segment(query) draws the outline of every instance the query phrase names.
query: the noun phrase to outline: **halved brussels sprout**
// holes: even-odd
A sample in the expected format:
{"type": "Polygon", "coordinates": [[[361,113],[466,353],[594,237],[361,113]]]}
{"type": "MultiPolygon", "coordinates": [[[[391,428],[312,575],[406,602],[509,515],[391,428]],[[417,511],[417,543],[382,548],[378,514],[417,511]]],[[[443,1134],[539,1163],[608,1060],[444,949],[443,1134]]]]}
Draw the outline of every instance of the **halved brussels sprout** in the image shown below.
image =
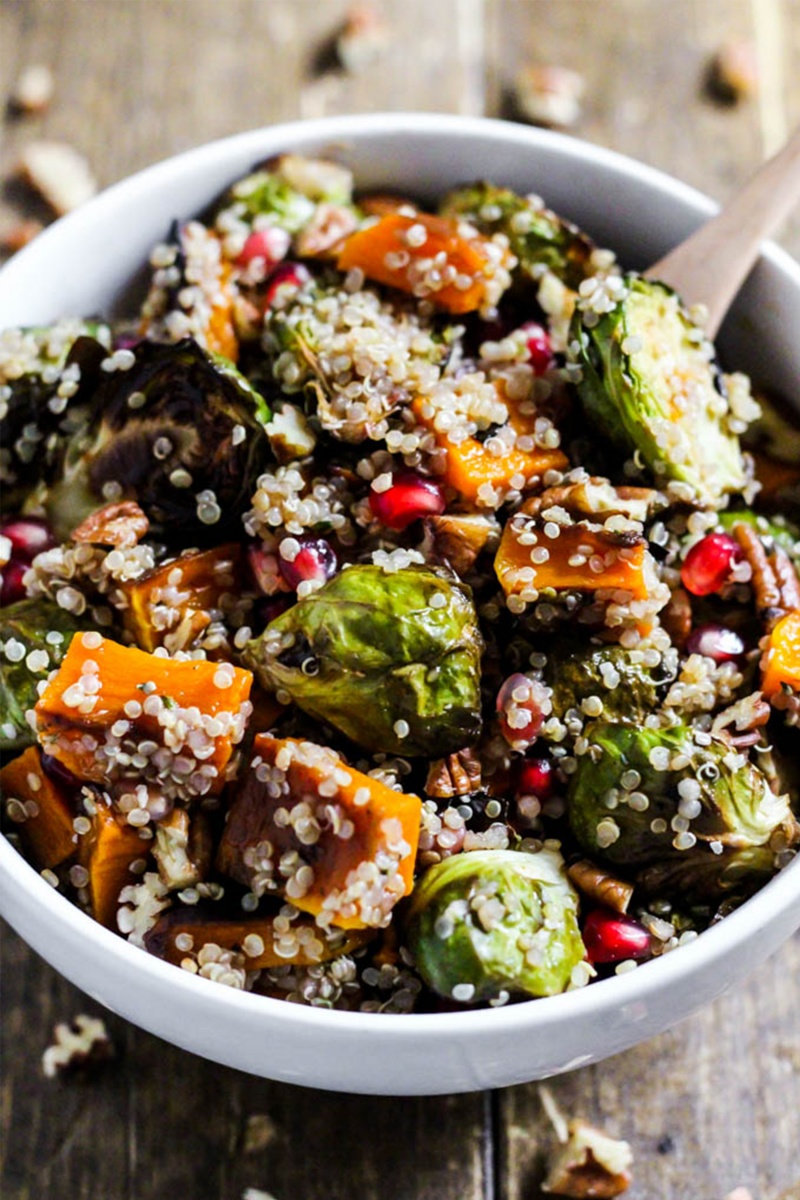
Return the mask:
{"type": "Polygon", "coordinates": [[[219,542],[232,533],[241,533],[241,516],[247,509],[258,478],[272,458],[265,427],[271,415],[266,402],[228,360],[204,350],[190,337],[171,346],[141,341],[134,351],[135,361],[129,369],[113,371],[95,393],[93,418],[88,428],[75,436],[68,449],[61,478],[50,490],[47,503],[58,533],[66,533],[106,499],[134,499],[145,512],[159,536],[185,546],[187,539],[219,542]]]}
{"type": "Polygon", "coordinates": [[[661,686],[675,675],[664,663],[657,668],[646,665],[643,649],[630,650],[618,645],[603,645],[559,643],[549,655],[544,674],[545,680],[552,689],[552,713],[561,720],[570,708],[581,709],[582,702],[596,696],[602,703],[605,720],[617,720],[638,724],[657,707],[661,686]]]}
{"type": "Polygon", "coordinates": [[[413,891],[406,921],[407,940],[418,970],[427,984],[442,996],[469,1003],[522,995],[538,997],[564,992],[574,967],[584,958],[585,951],[577,921],[578,898],[566,874],[563,859],[556,850],[544,849],[534,853],[511,850],[487,850],[456,854],[429,868],[413,891]]]}
{"type": "Polygon", "coordinates": [[[285,691],[303,711],[334,726],[359,745],[374,752],[441,757],[474,742],[480,734],[480,663],[482,641],[469,589],[416,565],[391,573],[371,564],[350,566],[272,622],[261,637],[249,643],[244,658],[266,688],[285,691]]]}
{"type": "Polygon", "coordinates": [[[3,486],[4,504],[9,510],[18,507],[29,493],[57,466],[67,440],[86,420],[87,380],[95,380],[101,360],[109,353],[110,333],[106,325],[74,319],[64,319],[53,326],[7,330],[0,335],[0,479],[3,486]]]}
{"type": "Polygon", "coordinates": [[[38,684],[46,680],[53,669],[59,666],[69,646],[73,633],[92,627],[85,620],[44,599],[21,600],[0,610],[0,751],[18,750],[34,743],[37,737],[25,717],[26,711],[32,709],[38,698],[38,684]]]}
{"type": "MultiPolygon", "coordinates": [[[[699,741],[685,725],[669,729],[653,729],[618,723],[597,723],[584,730],[590,744],[588,753],[579,758],[567,792],[570,827],[582,850],[600,862],[631,870],[641,885],[658,877],[667,878],[682,862],[688,870],[675,872],[704,894],[723,888],[733,876],[740,886],[751,862],[763,871],[765,855],[751,852],[766,847],[777,832],[790,842],[796,840],[798,831],[786,795],[775,795],[762,771],[724,740],[702,735],[699,741]],[[641,871],[658,866],[660,871],[641,871]]],[[[755,878],[751,891],[761,882],[755,878]]]]}
{"type": "Polygon", "coordinates": [[[439,208],[440,214],[447,217],[464,218],[485,234],[504,233],[509,239],[511,251],[519,259],[519,270],[536,280],[542,268],[546,268],[574,289],[591,273],[590,259],[595,246],[589,237],[574,225],[546,208],[538,197],[522,196],[509,189],[482,182],[457,189],[446,195],[439,208]]]}
{"type": "Polygon", "coordinates": [[[659,484],[672,479],[689,485],[702,505],[717,506],[724,495],[742,490],[748,481],[738,437],[727,428],[728,404],[713,362],[713,350],[681,305],[678,297],[665,285],[632,274],[625,277],[623,286],[599,306],[590,296],[576,309],[571,330],[571,351],[582,372],[577,390],[588,416],[622,454],[637,454],[659,484]]]}

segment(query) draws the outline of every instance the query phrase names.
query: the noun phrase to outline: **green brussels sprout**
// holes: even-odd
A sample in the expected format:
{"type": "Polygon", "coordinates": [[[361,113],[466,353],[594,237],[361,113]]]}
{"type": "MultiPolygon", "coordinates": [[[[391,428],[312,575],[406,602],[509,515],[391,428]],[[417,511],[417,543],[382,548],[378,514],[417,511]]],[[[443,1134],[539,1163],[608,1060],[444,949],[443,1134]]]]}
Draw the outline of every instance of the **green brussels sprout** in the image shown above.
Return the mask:
{"type": "Polygon", "coordinates": [[[590,751],[579,759],[568,789],[569,826],[582,850],[599,862],[637,872],[637,882],[675,874],[689,880],[694,876],[697,894],[726,886],[726,880],[746,873],[751,861],[761,870],[766,856],[752,851],[767,848],[774,833],[781,833],[790,841],[796,840],[797,828],[786,796],[774,794],[764,773],[724,740],[711,738],[702,745],[688,728],[654,729],[604,721],[586,728],[590,751]]]}
{"type": "Polygon", "coordinates": [[[317,203],[323,203],[352,206],[352,173],[334,162],[310,159],[295,155],[283,155],[274,163],[260,169],[237,181],[223,199],[222,208],[234,207],[250,220],[260,216],[268,216],[273,224],[292,234],[296,234],[307,225],[314,215],[317,203]]]}
{"type": "Polygon", "coordinates": [[[58,464],[68,439],[86,420],[87,382],[95,378],[101,361],[108,353],[111,333],[106,326],[76,319],[65,319],[50,327],[6,330],[0,337],[0,478],[3,486],[4,504],[9,509],[20,507],[26,496],[51,474],[58,464]]]}
{"type": "Polygon", "coordinates": [[[619,645],[560,644],[549,654],[544,673],[545,682],[551,687],[552,714],[562,720],[569,708],[581,709],[582,702],[596,696],[602,701],[604,719],[640,724],[657,707],[662,684],[670,681],[675,674],[663,661],[657,668],[645,666],[643,650],[627,650],[619,645]]]}
{"type": "Polygon", "coordinates": [[[267,689],[285,691],[304,712],[333,726],[366,750],[411,756],[444,756],[476,741],[481,731],[480,692],[481,635],[469,588],[416,565],[392,573],[372,565],[352,565],[270,623],[262,636],[248,643],[244,659],[267,689]]]}
{"type": "Polygon", "coordinates": [[[109,499],[134,499],[148,516],[156,532],[165,539],[185,545],[187,535],[194,541],[219,541],[241,530],[241,517],[248,507],[259,476],[272,458],[265,427],[271,416],[266,402],[228,360],[204,350],[190,337],[172,345],[142,342],[134,349],[135,361],[129,369],[112,371],[95,393],[92,420],[86,429],[75,435],[67,451],[61,477],[49,491],[46,504],[58,534],[65,535],[89,513],[109,499]]]}
{"type": "Polygon", "coordinates": [[[586,955],[577,920],[578,897],[567,877],[563,859],[556,850],[544,849],[534,853],[512,850],[482,850],[454,855],[429,868],[413,891],[406,919],[407,943],[421,977],[435,992],[458,1001],[484,1002],[508,995],[540,997],[564,992],[574,968],[586,955]]]}
{"type": "Polygon", "coordinates": [[[446,217],[464,218],[485,234],[504,233],[509,239],[511,251],[519,259],[519,271],[536,280],[542,269],[547,268],[574,290],[592,271],[590,260],[595,246],[589,237],[575,226],[544,207],[539,198],[522,196],[509,189],[481,182],[456,190],[446,195],[440,206],[440,214],[446,217]]]}
{"type": "Polygon", "coordinates": [[[678,297],[666,286],[632,274],[625,277],[622,291],[613,297],[613,308],[601,314],[591,308],[573,315],[571,350],[582,371],[577,390],[587,415],[622,454],[637,453],[658,482],[673,480],[689,484],[701,504],[717,506],[725,494],[742,490],[748,480],[738,438],[727,429],[727,401],[710,355],[711,349],[680,304],[678,297]]]}
{"type": "Polygon", "coordinates": [[[50,672],[60,664],[69,646],[73,633],[90,629],[91,624],[46,599],[21,600],[0,610],[0,751],[20,750],[36,741],[36,736],[25,718],[25,713],[34,706],[38,698],[38,684],[46,680],[50,672]]]}

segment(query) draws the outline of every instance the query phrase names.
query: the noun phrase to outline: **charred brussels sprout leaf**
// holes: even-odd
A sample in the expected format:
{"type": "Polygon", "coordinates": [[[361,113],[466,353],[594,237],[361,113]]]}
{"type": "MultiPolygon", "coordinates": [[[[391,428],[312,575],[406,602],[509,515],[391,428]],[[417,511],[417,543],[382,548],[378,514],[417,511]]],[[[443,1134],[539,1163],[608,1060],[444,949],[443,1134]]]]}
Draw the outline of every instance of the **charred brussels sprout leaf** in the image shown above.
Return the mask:
{"type": "Polygon", "coordinates": [[[38,698],[37,685],[46,679],[51,671],[59,665],[69,646],[73,634],[91,628],[90,624],[45,599],[22,600],[0,610],[0,751],[21,749],[34,743],[37,738],[25,718],[25,712],[34,706],[38,698]]]}
{"type": "Polygon", "coordinates": [[[72,528],[107,498],[110,487],[123,499],[136,500],[163,539],[185,545],[184,539],[220,541],[241,529],[241,515],[248,508],[257,480],[272,457],[265,428],[271,414],[264,400],[226,358],[206,352],[189,337],[172,346],[141,341],[135,350],[135,363],[129,370],[112,372],[96,393],[93,419],[87,430],[76,436],[69,448],[61,479],[52,491],[47,504],[56,519],[61,511],[69,511],[72,528]]]}
{"type": "Polygon", "coordinates": [[[669,681],[663,665],[656,669],[645,666],[643,651],[632,651],[616,645],[588,646],[584,644],[560,645],[549,654],[544,678],[552,690],[552,713],[561,720],[570,708],[580,709],[583,701],[595,696],[601,700],[605,719],[641,723],[657,706],[661,682],[669,681]]]}
{"type": "Polygon", "coordinates": [[[419,972],[430,987],[443,996],[461,1001],[484,1002],[506,994],[538,997],[562,993],[568,985],[573,968],[584,958],[585,952],[576,917],[577,896],[566,875],[561,854],[545,848],[535,853],[506,850],[474,851],[453,856],[428,869],[413,892],[407,917],[407,940],[419,972]]]}
{"type": "Polygon", "coordinates": [[[331,724],[357,744],[371,751],[411,755],[446,755],[474,742],[480,734],[480,661],[482,642],[470,592],[465,586],[445,580],[427,568],[413,567],[390,573],[375,565],[356,565],[345,569],[311,596],[300,601],[269,625],[262,636],[248,644],[246,660],[266,688],[285,691],[305,713],[331,724]]]}
{"type": "Polygon", "coordinates": [[[689,484],[701,504],[718,505],[723,495],[741,490],[748,480],[738,438],[727,429],[727,400],[705,343],[673,292],[664,285],[629,274],[619,300],[591,326],[587,318],[598,314],[575,311],[571,344],[582,374],[577,390],[589,418],[623,455],[637,454],[658,482],[673,480],[689,484]]]}
{"type": "Polygon", "coordinates": [[[0,473],[5,507],[10,509],[20,506],[26,495],[51,476],[60,462],[67,441],[87,420],[87,384],[96,378],[100,363],[108,353],[110,334],[107,326],[75,319],[66,319],[53,326],[7,331],[0,336],[0,473]]]}
{"type": "Polygon", "coordinates": [[[497,187],[487,183],[478,183],[448,193],[439,209],[443,216],[466,219],[484,234],[504,233],[509,239],[511,251],[519,259],[519,271],[535,279],[543,266],[574,289],[591,273],[590,259],[595,244],[575,226],[544,207],[539,199],[521,196],[510,189],[497,187]]]}
{"type": "Polygon", "coordinates": [[[570,826],[582,850],[599,862],[629,869],[649,891],[656,880],[681,879],[681,890],[702,899],[733,885],[753,891],[760,883],[765,863],[771,867],[773,856],[767,845],[778,831],[789,841],[796,840],[797,828],[786,796],[775,795],[762,771],[720,739],[700,746],[686,727],[660,730],[600,722],[584,730],[591,747],[600,748],[598,760],[592,751],[577,760],[578,766],[569,784],[568,807],[570,826]],[[760,877],[747,879],[751,865],[758,869],[760,877]]]}

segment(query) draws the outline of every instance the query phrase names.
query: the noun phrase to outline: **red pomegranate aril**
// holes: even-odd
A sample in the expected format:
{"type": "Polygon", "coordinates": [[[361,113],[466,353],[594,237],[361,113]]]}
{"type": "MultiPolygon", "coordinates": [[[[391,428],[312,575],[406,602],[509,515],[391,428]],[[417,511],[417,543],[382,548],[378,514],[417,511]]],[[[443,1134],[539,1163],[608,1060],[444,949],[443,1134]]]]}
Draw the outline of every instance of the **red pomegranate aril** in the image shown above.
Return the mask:
{"type": "Polygon", "coordinates": [[[11,604],[26,598],[26,591],[23,582],[24,575],[29,569],[29,564],[14,558],[2,570],[2,587],[0,591],[0,607],[11,604]]]}
{"type": "Polygon", "coordinates": [[[385,526],[396,531],[402,531],[415,521],[426,516],[440,515],[445,510],[445,498],[441,486],[433,480],[417,473],[409,471],[396,474],[388,487],[382,490],[375,490],[374,483],[369,495],[369,502],[373,516],[385,526]]]}
{"type": "Polygon", "coordinates": [[[686,648],[689,653],[696,653],[711,658],[718,664],[735,660],[743,655],[746,649],[745,643],[735,630],[719,625],[710,623],[698,627],[692,631],[686,643],[686,648]]]}
{"type": "Polygon", "coordinates": [[[265,311],[274,305],[278,298],[287,299],[292,292],[300,289],[310,280],[311,276],[307,268],[301,263],[287,262],[278,266],[270,275],[263,299],[263,306],[265,311]]]}
{"type": "Polygon", "coordinates": [[[694,595],[702,596],[718,593],[730,578],[732,570],[741,559],[740,547],[733,537],[725,533],[713,533],[704,537],[690,548],[681,568],[681,580],[685,588],[694,595]]]}
{"type": "Polygon", "coordinates": [[[287,586],[279,568],[277,552],[266,550],[261,543],[249,545],[247,549],[247,559],[255,583],[259,591],[265,596],[271,597],[287,591],[287,586]]]}
{"type": "Polygon", "coordinates": [[[257,259],[262,260],[268,269],[273,267],[282,261],[289,249],[291,242],[290,234],[278,226],[274,226],[252,232],[247,238],[237,260],[237,265],[245,267],[257,259]]]}
{"type": "Polygon", "coordinates": [[[39,553],[56,545],[55,539],[47,523],[39,518],[27,517],[19,517],[7,521],[0,526],[0,535],[7,538],[12,544],[12,557],[29,564],[39,553]]]}
{"type": "Polygon", "coordinates": [[[294,558],[288,560],[280,551],[278,559],[279,569],[286,583],[294,590],[303,582],[312,582],[324,583],[335,574],[338,567],[338,560],[335,550],[325,538],[310,538],[300,541],[300,549],[294,558]]]}
{"type": "Polygon", "coordinates": [[[550,337],[546,329],[536,322],[530,321],[523,324],[520,329],[525,334],[530,363],[535,375],[544,374],[553,364],[553,355],[550,337]]]}
{"type": "Polygon", "coordinates": [[[650,935],[647,929],[636,920],[605,909],[590,910],[585,919],[582,933],[588,959],[591,964],[606,964],[647,957],[650,953],[650,935]]]}
{"type": "Polygon", "coordinates": [[[540,682],[518,672],[506,679],[498,692],[496,704],[501,734],[513,749],[524,750],[535,741],[547,716],[552,709],[548,689],[540,682]]]}
{"type": "Polygon", "coordinates": [[[541,801],[547,800],[552,796],[555,786],[555,775],[552,760],[545,758],[532,758],[522,760],[519,767],[515,791],[517,796],[532,796],[541,801]]]}

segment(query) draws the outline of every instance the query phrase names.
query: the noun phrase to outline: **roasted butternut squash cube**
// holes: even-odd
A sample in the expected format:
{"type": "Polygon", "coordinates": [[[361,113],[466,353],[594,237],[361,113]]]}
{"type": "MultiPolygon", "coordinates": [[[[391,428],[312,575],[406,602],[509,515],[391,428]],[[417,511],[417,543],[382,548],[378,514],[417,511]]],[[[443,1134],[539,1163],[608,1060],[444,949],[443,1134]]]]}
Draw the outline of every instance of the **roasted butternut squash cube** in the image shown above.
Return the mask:
{"type": "Polygon", "coordinates": [[[119,645],[94,632],[75,635],[57,673],[50,680],[35,707],[40,745],[82,780],[106,783],[130,780],[157,783],[172,799],[219,793],[224,786],[233,748],[242,738],[251,709],[248,698],[253,674],[228,664],[197,660],[178,661],[119,645]]]}
{"type": "Polygon", "coordinates": [[[506,594],[519,593],[526,589],[595,592],[601,589],[624,590],[635,600],[646,599],[655,578],[652,561],[644,537],[630,534],[616,535],[583,522],[546,529],[552,522],[526,519],[515,516],[505,527],[495,562],[496,573],[506,594]]]}
{"type": "Polygon", "coordinates": [[[146,858],[150,843],[141,837],[138,829],[127,823],[125,817],[106,804],[100,804],[93,815],[91,829],[79,839],[78,860],[88,873],[88,887],[92,916],[107,928],[116,930],[119,895],[122,889],[136,880],[130,868],[134,862],[146,858]]]}
{"type": "Polygon", "coordinates": [[[227,594],[236,593],[241,587],[241,547],[237,544],[227,544],[209,550],[184,554],[121,586],[129,603],[124,612],[124,626],[141,649],[151,652],[162,645],[172,653],[189,648],[214,620],[219,618],[221,600],[227,594]]]}
{"type": "Polygon", "coordinates": [[[77,811],[71,797],[43,770],[40,749],[33,745],[5,766],[0,773],[0,786],[7,815],[17,828],[26,852],[39,869],[52,869],[71,857],[76,852],[77,838],[73,825],[77,811]]]}
{"type": "Polygon", "coordinates": [[[782,691],[784,686],[794,691],[800,691],[800,611],[794,610],[784,617],[776,624],[769,635],[761,662],[762,676],[761,689],[766,698],[772,698],[782,691]]]}
{"type": "Polygon", "coordinates": [[[377,934],[372,930],[321,930],[311,917],[291,909],[291,916],[283,914],[256,914],[238,918],[224,917],[200,908],[175,907],[163,914],[144,940],[149,952],[177,964],[197,954],[205,945],[213,945],[242,954],[247,968],[253,970],[287,965],[306,966],[328,961],[366,945],[377,934]]]}
{"type": "Polygon", "coordinates": [[[232,805],[218,854],[218,869],[260,894],[271,891],[285,896],[296,908],[314,915],[319,926],[352,929],[387,926],[396,901],[411,891],[421,812],[421,799],[394,790],[346,765],[332,750],[304,741],[259,735],[254,740],[253,755],[232,805]]]}

